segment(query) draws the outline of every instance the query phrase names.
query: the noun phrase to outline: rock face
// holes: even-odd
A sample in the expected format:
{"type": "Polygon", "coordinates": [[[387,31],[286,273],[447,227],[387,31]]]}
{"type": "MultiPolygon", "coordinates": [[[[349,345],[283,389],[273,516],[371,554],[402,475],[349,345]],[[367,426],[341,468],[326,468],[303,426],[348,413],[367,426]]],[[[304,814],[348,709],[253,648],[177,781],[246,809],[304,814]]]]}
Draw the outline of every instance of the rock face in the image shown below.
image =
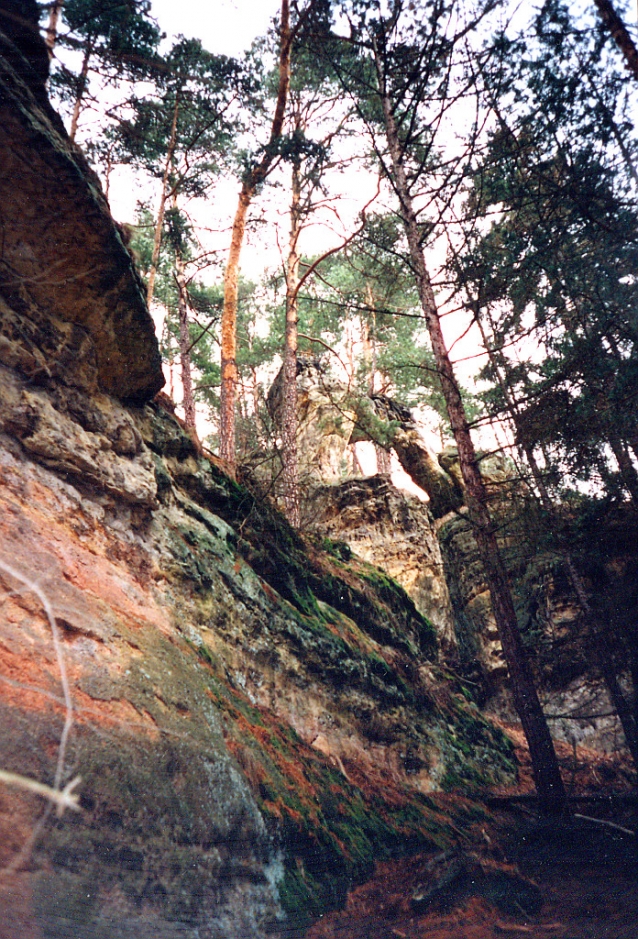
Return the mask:
{"type": "Polygon", "coordinates": [[[134,271],[132,260],[112,219],[98,182],[78,150],[69,142],[59,119],[45,98],[47,52],[37,32],[37,4],[2,2],[0,9],[0,202],[2,206],[2,256],[0,260],[0,291],[4,301],[0,307],[0,363],[18,367],[36,383],[55,378],[86,392],[98,390],[141,402],[163,387],[161,362],[141,283],[134,271]]]}
{"type": "Polygon", "coordinates": [[[434,792],[509,777],[513,770],[508,742],[438,669],[436,631],[397,583],[365,561],[345,558],[339,546],[304,543],[275,511],[226,477],[198,448],[163,404],[148,399],[161,384],[159,356],[139,281],[94,177],[69,142],[44,96],[45,59],[36,31],[36,4],[1,1],[3,44],[0,140],[3,252],[0,269],[0,938],[11,939],[258,939],[297,932],[325,909],[343,903],[348,887],[369,875],[376,860],[418,847],[447,847],[453,830],[434,792]],[[29,786],[49,786],[56,795],[79,775],[80,811],[57,816],[29,786]]]}
{"type": "MultiPolygon", "coordinates": [[[[600,652],[591,632],[601,633],[617,674],[627,677],[635,646],[638,575],[635,546],[638,541],[638,520],[629,505],[612,516],[581,544],[572,544],[571,554],[584,581],[594,618],[591,623],[586,620],[565,569],[564,554],[538,543],[539,523],[535,523],[536,503],[508,477],[506,466],[489,466],[486,476],[495,496],[493,506],[498,524],[500,546],[510,578],[522,637],[537,677],[537,687],[554,738],[610,753],[625,745],[622,729],[601,675],[600,652]]],[[[489,709],[511,720],[516,720],[507,693],[507,673],[478,550],[468,521],[462,513],[439,520],[437,527],[454,616],[461,671],[481,687],[489,709]]]]}
{"type": "Polygon", "coordinates": [[[470,677],[484,685],[489,693],[494,692],[507,674],[507,670],[495,620],[492,612],[489,593],[478,550],[468,519],[462,514],[446,516],[438,522],[437,528],[447,582],[449,586],[456,627],[456,633],[461,659],[470,677]]]}
{"type": "Polygon", "coordinates": [[[427,505],[415,497],[399,491],[386,476],[354,478],[341,483],[317,488],[309,501],[308,514],[317,530],[332,538],[346,542],[357,555],[383,569],[405,589],[419,611],[431,621],[435,627],[443,656],[449,661],[456,656],[456,639],[454,619],[437,534],[427,505]]]}
{"type": "MultiPolygon", "coordinates": [[[[428,450],[407,410],[384,396],[373,396],[358,403],[351,440],[382,438],[392,445],[406,471],[429,493],[428,507],[397,491],[386,477],[353,478],[317,487],[308,496],[306,512],[309,526],[330,538],[341,540],[360,556],[382,568],[402,584],[420,609],[437,627],[443,658],[458,665],[477,690],[480,700],[509,720],[517,719],[509,702],[507,671],[482,563],[462,499],[463,487],[457,451],[452,446],[437,455],[428,450]]],[[[481,457],[481,470],[498,526],[500,546],[509,574],[524,640],[537,674],[537,685],[556,738],[610,752],[622,744],[623,734],[600,674],[600,655],[592,646],[590,631],[604,629],[613,668],[631,684],[627,663],[635,659],[635,605],[626,599],[637,594],[629,587],[635,570],[635,551],[622,546],[636,540],[630,507],[609,538],[609,523],[597,527],[596,538],[610,540],[594,571],[591,559],[598,553],[588,539],[577,562],[588,583],[597,622],[587,625],[558,553],[537,543],[544,523],[533,518],[539,507],[529,491],[519,482],[509,462],[497,453],[481,457]]]]}
{"type": "MultiPolygon", "coordinates": [[[[66,749],[62,782],[81,774],[82,814],[49,819],[20,871],[0,889],[6,909],[24,909],[19,926],[5,916],[5,936],[66,936],[71,923],[83,922],[83,937],[164,935],[257,936],[286,923],[302,922],[343,897],[348,884],[370,870],[374,858],[444,835],[426,794],[441,787],[510,772],[508,749],[500,735],[437,674],[435,632],[396,584],[369,565],[304,546],[286,525],[199,455],[174,418],[156,405],[134,411],[103,395],[81,402],[63,387],[30,392],[24,377],[2,368],[3,423],[0,450],[0,555],[3,604],[0,767],[46,783],[53,782],[65,712],[54,643],[44,609],[24,580],[36,582],[54,611],[71,690],[74,724],[66,749]]],[[[2,865],[15,864],[42,811],[37,797],[15,790],[2,790],[2,865]]]]}
{"type": "MultiPolygon", "coordinates": [[[[311,489],[326,482],[342,479],[352,468],[352,456],[348,449],[355,421],[355,416],[346,386],[332,377],[320,360],[299,356],[297,374],[298,431],[297,444],[298,450],[299,478],[304,489],[311,489]]],[[[268,408],[277,426],[282,406],[283,374],[280,370],[268,394],[268,408]]]]}

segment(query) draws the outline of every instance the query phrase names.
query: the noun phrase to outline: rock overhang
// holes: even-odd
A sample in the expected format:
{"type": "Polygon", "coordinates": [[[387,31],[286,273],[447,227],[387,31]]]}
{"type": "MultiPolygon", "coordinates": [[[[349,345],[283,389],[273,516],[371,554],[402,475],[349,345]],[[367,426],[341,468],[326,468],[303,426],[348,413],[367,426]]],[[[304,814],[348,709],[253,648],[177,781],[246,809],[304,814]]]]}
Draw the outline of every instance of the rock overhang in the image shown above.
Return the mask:
{"type": "MultiPolygon", "coordinates": [[[[33,310],[39,310],[35,344],[47,333],[48,322],[79,328],[88,338],[98,389],[126,401],[141,403],[151,398],[164,384],[159,349],[142,284],[120,230],[113,219],[98,180],[82,154],[69,139],[58,116],[49,105],[42,82],[41,53],[45,43],[34,34],[26,47],[23,34],[32,14],[27,3],[23,9],[24,19],[14,16],[16,4],[4,0],[0,5],[0,166],[0,222],[2,230],[2,249],[0,259],[0,289],[8,305],[29,321],[33,310]]],[[[45,352],[49,367],[56,364],[50,346],[45,352]]]]}

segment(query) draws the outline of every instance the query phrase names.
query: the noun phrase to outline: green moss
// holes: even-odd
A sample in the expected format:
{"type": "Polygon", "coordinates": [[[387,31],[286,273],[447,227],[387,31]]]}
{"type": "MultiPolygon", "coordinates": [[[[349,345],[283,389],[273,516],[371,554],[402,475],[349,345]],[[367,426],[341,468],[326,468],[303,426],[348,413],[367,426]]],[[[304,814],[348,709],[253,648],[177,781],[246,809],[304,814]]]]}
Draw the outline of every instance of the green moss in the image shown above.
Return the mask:
{"type": "MultiPolygon", "coordinates": [[[[364,727],[366,708],[379,714],[387,740],[412,759],[415,772],[426,766],[428,746],[439,746],[447,771],[443,781],[448,789],[479,783],[496,762],[496,774],[508,765],[509,752],[502,737],[443,678],[444,691],[428,698],[414,678],[420,664],[437,649],[434,626],[418,613],[408,595],[389,576],[353,556],[346,546],[327,539],[308,546],[278,513],[202,459],[193,473],[192,453],[184,443],[188,466],[170,466],[178,485],[187,491],[195,509],[183,504],[193,521],[168,532],[177,574],[195,585],[194,603],[203,623],[223,631],[223,623],[215,622],[215,605],[208,601],[211,570],[219,573],[233,589],[262,590],[282,614],[263,621],[264,647],[275,649],[282,643],[303,665],[304,678],[341,691],[363,691],[360,724],[364,727]],[[255,573],[255,578],[232,555],[234,549],[255,573]],[[223,521],[237,534],[233,541],[223,521]]],[[[386,780],[382,789],[364,779],[355,784],[326,757],[308,745],[271,711],[256,706],[237,688],[205,645],[190,644],[201,664],[208,693],[223,722],[225,743],[249,785],[273,838],[283,849],[285,873],[280,898],[290,920],[300,928],[331,907],[343,904],[348,888],[368,877],[377,861],[422,848],[441,849],[450,846],[450,819],[406,780],[386,780]]],[[[174,441],[173,452],[182,452],[174,441]]]]}
{"type": "Polygon", "coordinates": [[[211,676],[210,691],[218,707],[232,719],[229,723],[230,747],[250,782],[263,816],[268,820],[285,854],[285,875],[281,890],[281,902],[290,920],[300,928],[328,909],[342,905],[349,888],[369,876],[377,860],[404,854],[416,848],[438,848],[449,843],[444,819],[434,809],[429,799],[406,787],[393,793],[389,801],[384,800],[390,794],[373,791],[367,793],[353,784],[324,757],[307,746],[289,726],[278,723],[272,714],[254,706],[239,692],[211,676]]]}
{"type": "Polygon", "coordinates": [[[349,562],[352,558],[353,553],[351,547],[346,542],[335,540],[326,537],[321,539],[319,543],[321,548],[334,559],[338,562],[349,562]]]}
{"type": "Polygon", "coordinates": [[[442,720],[438,727],[438,739],[447,769],[439,784],[444,791],[460,790],[464,791],[491,786],[515,775],[515,761],[513,744],[503,732],[484,718],[475,706],[451,694],[441,711],[442,720]]]}
{"type": "Polygon", "coordinates": [[[196,644],[191,640],[185,639],[186,644],[193,649],[198,658],[216,670],[219,669],[219,663],[208,648],[203,642],[196,644]]]}
{"type": "MultiPolygon", "coordinates": [[[[322,611],[317,601],[326,603],[356,622],[378,641],[390,644],[412,656],[416,654],[433,654],[436,648],[436,636],[432,625],[420,615],[407,595],[393,580],[373,567],[353,558],[347,546],[327,539],[315,548],[314,554],[309,554],[307,545],[275,509],[226,476],[211,462],[200,458],[196,471],[175,469],[176,478],[203,512],[215,515],[227,522],[237,534],[237,549],[241,556],[266,583],[305,616],[321,621],[322,611]]],[[[176,532],[171,546],[176,558],[176,567],[205,589],[207,585],[206,566],[198,561],[210,551],[219,556],[220,546],[207,543],[204,535],[191,529],[176,532]],[[196,558],[188,558],[189,547],[196,558]]],[[[163,418],[153,443],[159,452],[164,445],[169,453],[192,463],[192,441],[179,429],[168,428],[163,418]]]]}

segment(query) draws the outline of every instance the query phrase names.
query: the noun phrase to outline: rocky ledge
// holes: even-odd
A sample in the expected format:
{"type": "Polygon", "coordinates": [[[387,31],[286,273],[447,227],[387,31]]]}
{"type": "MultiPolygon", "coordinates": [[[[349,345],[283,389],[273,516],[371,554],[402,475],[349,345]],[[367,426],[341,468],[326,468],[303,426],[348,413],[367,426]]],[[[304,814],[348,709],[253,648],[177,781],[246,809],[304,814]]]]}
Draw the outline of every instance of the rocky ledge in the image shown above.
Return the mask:
{"type": "Polygon", "coordinates": [[[0,198],[2,209],[2,247],[0,262],[0,362],[20,368],[24,374],[38,382],[53,378],[90,392],[100,390],[134,401],[146,400],[164,385],[160,357],[142,286],[119,229],[114,224],[99,183],[79,150],[69,141],[60,120],[47,101],[44,87],[48,66],[47,53],[37,31],[38,12],[36,3],[3,1],[0,7],[0,198]]]}

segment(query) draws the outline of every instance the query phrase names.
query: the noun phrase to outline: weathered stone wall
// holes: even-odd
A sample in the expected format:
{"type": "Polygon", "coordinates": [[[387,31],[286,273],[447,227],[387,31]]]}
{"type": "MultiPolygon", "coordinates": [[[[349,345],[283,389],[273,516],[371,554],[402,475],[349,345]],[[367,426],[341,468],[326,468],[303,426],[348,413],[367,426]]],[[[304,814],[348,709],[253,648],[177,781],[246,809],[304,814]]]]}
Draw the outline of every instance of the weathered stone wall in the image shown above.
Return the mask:
{"type": "Polygon", "coordinates": [[[332,538],[346,542],[357,555],[384,570],[404,588],[420,612],[435,625],[443,658],[449,662],[455,660],[457,644],[453,614],[437,534],[426,503],[397,489],[386,476],[353,478],[341,483],[320,487],[310,494],[307,507],[307,515],[316,530],[332,538]]]}
{"type": "MultiPolygon", "coordinates": [[[[304,546],[280,518],[230,481],[198,452],[174,419],[157,405],[131,411],[105,395],[83,400],[63,386],[34,390],[23,376],[2,367],[0,389],[3,403],[0,442],[0,548],[2,595],[0,768],[52,783],[65,711],[50,627],[37,598],[6,569],[38,583],[55,612],[71,688],[75,720],[65,759],[63,782],[81,774],[82,814],[48,819],[24,871],[2,887],[6,911],[21,902],[25,921],[3,933],[12,939],[28,928],[56,938],[81,920],[84,937],[161,935],[260,936],[286,913],[294,922],[340,900],[351,882],[369,871],[375,857],[446,835],[426,795],[439,788],[507,774],[512,768],[503,739],[437,673],[435,632],[397,585],[369,565],[304,546]]],[[[37,796],[1,790],[2,864],[14,864],[42,812],[37,796]]]]}

